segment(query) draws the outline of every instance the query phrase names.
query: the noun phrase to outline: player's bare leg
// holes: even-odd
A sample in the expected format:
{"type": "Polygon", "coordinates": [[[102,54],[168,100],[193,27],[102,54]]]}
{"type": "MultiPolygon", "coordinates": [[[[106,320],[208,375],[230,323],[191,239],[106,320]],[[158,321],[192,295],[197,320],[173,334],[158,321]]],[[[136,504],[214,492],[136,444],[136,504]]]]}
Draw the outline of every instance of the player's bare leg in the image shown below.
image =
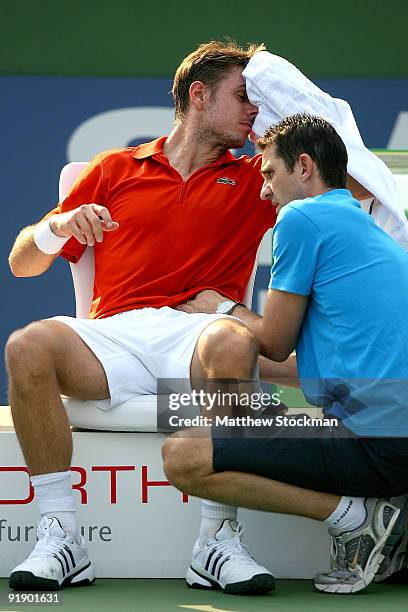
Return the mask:
{"type": "MultiPolygon", "coordinates": [[[[193,357],[191,367],[191,384],[193,389],[203,389],[209,394],[215,394],[214,397],[221,397],[226,393],[232,394],[231,398],[235,398],[242,394],[249,395],[255,391],[259,391],[259,384],[257,372],[257,367],[259,352],[259,345],[255,337],[245,324],[238,320],[225,318],[217,320],[205,328],[198,340],[193,357]]],[[[240,414],[239,401],[218,402],[211,408],[211,412],[204,411],[207,416],[212,417],[224,415],[236,416],[240,414]]],[[[230,396],[224,395],[227,400],[230,396]]]]}
{"type": "Polygon", "coordinates": [[[78,530],[69,469],[72,455],[72,437],[67,416],[60,397],[60,393],[83,399],[102,399],[110,397],[105,373],[100,363],[92,352],[75,332],[63,323],[55,321],[35,322],[11,335],[6,348],[6,359],[9,378],[9,392],[12,414],[17,435],[30,472],[36,500],[42,517],[37,530],[37,544],[27,559],[13,570],[10,576],[10,587],[19,590],[54,590],[70,584],[91,584],[94,580],[94,573],[86,550],[85,543],[78,530]]]}
{"type": "Polygon", "coordinates": [[[97,358],[77,334],[65,324],[55,321],[41,321],[33,323],[11,335],[6,348],[6,360],[9,379],[9,397],[15,429],[26,461],[32,475],[66,470],[70,467],[72,452],[72,438],[66,413],[61,400],[60,393],[82,399],[102,399],[110,397],[105,372],[97,358]]]}
{"type": "Polygon", "coordinates": [[[245,325],[238,320],[225,318],[218,320],[207,326],[199,337],[194,353],[191,366],[191,380],[193,388],[204,379],[240,379],[247,380],[253,378],[259,353],[259,346],[255,337],[245,325]]]}
{"type": "MultiPolygon", "coordinates": [[[[222,588],[226,593],[246,594],[271,591],[274,587],[273,575],[264,567],[259,565],[250,557],[240,541],[243,525],[237,522],[237,509],[235,501],[218,503],[212,501],[202,500],[202,515],[199,536],[194,545],[191,563],[186,576],[187,583],[191,586],[205,588],[222,588]]],[[[259,346],[254,336],[243,323],[234,319],[220,319],[208,326],[201,335],[197,343],[191,366],[191,384],[194,389],[203,389],[209,393],[250,393],[259,386],[255,375],[259,351],[259,346]]],[[[219,406],[211,411],[211,416],[226,414],[235,415],[238,408],[237,403],[227,406],[219,406]]],[[[185,440],[193,443],[198,440],[185,440]]]]}

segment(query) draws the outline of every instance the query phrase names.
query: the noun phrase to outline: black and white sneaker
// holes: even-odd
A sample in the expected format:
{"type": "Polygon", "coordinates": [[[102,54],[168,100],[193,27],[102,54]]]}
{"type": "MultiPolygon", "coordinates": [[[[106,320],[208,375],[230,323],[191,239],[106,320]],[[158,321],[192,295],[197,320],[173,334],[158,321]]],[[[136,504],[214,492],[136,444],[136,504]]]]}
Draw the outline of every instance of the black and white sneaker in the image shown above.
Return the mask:
{"type": "Polygon", "coordinates": [[[95,579],[92,566],[87,554],[84,540],[81,536],[81,541],[77,542],[66,534],[57,518],[53,517],[44,517],[40,522],[37,529],[37,542],[33,551],[25,561],[13,569],[9,579],[9,588],[20,591],[37,591],[45,590],[49,591],[58,590],[67,586],[91,585],[95,579]]]}
{"type": "Polygon", "coordinates": [[[385,582],[390,583],[408,582],[408,494],[398,497],[389,499],[393,505],[400,509],[403,526],[401,535],[396,543],[385,557],[382,562],[374,578],[374,582],[379,583],[385,582]]]}
{"type": "Polygon", "coordinates": [[[373,580],[375,575],[383,560],[387,556],[401,536],[403,525],[400,509],[385,500],[367,498],[365,502],[366,510],[366,518],[363,524],[356,529],[338,534],[329,530],[331,537],[331,569],[324,573],[316,574],[314,578],[314,587],[319,591],[329,593],[349,594],[358,592],[366,588],[373,580]]]}
{"type": "Polygon", "coordinates": [[[269,570],[262,566],[258,565],[248,553],[241,541],[241,536],[244,529],[244,525],[235,521],[225,519],[213,539],[199,537],[194,546],[191,564],[187,572],[186,581],[191,588],[214,589],[220,589],[229,594],[240,594],[263,593],[271,591],[275,588],[274,578],[269,570]]]}

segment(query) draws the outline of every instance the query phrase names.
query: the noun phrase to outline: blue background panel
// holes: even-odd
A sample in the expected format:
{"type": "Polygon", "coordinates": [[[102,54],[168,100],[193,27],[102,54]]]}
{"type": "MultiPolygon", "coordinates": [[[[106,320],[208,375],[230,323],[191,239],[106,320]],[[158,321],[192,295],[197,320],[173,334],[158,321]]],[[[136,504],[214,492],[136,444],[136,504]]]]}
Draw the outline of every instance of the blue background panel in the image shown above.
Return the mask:
{"type": "MultiPolygon", "coordinates": [[[[74,314],[74,299],[68,264],[58,259],[50,270],[42,276],[28,279],[17,279],[12,276],[6,261],[14,240],[20,229],[39,220],[58,200],[57,188],[60,169],[67,161],[67,144],[77,127],[98,114],[117,109],[141,107],[171,107],[171,80],[164,78],[30,77],[0,77],[0,107],[2,142],[0,157],[2,196],[2,232],[0,244],[0,276],[2,291],[2,322],[0,332],[0,341],[3,347],[11,332],[33,320],[45,318],[57,314],[74,314]]],[[[386,148],[398,114],[407,110],[408,90],[408,79],[326,79],[317,81],[318,85],[334,96],[347,99],[351,105],[366,145],[372,148],[386,148]]],[[[255,289],[256,293],[267,286],[269,271],[267,266],[262,266],[255,289]]],[[[0,403],[6,403],[6,379],[3,364],[0,368],[0,403]]],[[[126,142],[112,142],[110,146],[127,146],[138,142],[132,137],[126,142]]],[[[145,140],[160,134],[143,134],[145,140]]],[[[248,142],[244,152],[251,152],[251,146],[248,142]]]]}

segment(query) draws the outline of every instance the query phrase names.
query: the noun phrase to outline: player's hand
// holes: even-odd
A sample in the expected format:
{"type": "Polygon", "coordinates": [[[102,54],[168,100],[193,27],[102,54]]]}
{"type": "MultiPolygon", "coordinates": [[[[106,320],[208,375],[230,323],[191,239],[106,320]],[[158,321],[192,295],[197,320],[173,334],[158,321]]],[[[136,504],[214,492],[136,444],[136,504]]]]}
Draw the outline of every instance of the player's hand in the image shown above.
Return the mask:
{"type": "Polygon", "coordinates": [[[95,242],[102,242],[104,231],[113,231],[120,227],[118,223],[112,220],[109,210],[105,207],[97,204],[84,204],[73,210],[53,216],[50,220],[50,228],[56,235],[69,237],[74,236],[80,243],[85,245],[94,246],[95,242]]]}
{"type": "Polygon", "coordinates": [[[201,313],[214,314],[218,305],[219,304],[227,299],[227,298],[213,290],[204,290],[186,302],[173,308],[190,314],[195,313],[201,313]]]}

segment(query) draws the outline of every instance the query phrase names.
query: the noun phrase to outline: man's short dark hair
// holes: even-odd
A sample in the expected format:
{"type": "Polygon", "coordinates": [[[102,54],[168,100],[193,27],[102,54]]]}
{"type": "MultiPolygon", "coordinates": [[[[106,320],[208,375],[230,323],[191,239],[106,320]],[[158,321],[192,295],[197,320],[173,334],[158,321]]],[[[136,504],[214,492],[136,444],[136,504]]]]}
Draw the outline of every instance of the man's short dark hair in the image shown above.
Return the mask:
{"type": "Polygon", "coordinates": [[[336,188],[345,188],[347,177],[347,164],[348,158],[346,148],[342,140],[333,127],[323,118],[304,113],[289,116],[269,128],[263,137],[257,141],[257,145],[261,151],[272,144],[276,145],[276,154],[283,159],[288,170],[292,172],[297,161],[302,153],[308,154],[316,164],[321,178],[327,187],[336,188]]]}

